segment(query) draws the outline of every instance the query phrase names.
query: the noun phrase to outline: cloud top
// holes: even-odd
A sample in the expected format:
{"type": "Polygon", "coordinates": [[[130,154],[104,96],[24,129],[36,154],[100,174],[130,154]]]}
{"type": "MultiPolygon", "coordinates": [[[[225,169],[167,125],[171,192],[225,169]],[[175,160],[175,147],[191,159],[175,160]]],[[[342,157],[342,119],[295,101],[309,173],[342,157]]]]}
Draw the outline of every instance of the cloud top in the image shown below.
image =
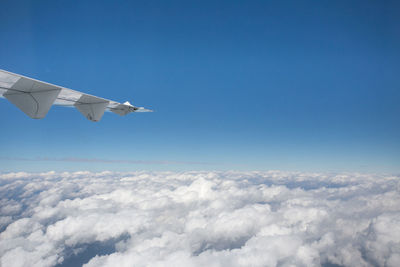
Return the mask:
{"type": "Polygon", "coordinates": [[[343,266],[397,266],[400,261],[400,176],[350,173],[334,174],[270,171],[268,172],[142,172],[120,173],[113,172],[17,173],[0,174],[1,215],[0,220],[0,253],[2,266],[68,266],[74,260],[86,266],[318,266],[332,264],[343,266]]]}

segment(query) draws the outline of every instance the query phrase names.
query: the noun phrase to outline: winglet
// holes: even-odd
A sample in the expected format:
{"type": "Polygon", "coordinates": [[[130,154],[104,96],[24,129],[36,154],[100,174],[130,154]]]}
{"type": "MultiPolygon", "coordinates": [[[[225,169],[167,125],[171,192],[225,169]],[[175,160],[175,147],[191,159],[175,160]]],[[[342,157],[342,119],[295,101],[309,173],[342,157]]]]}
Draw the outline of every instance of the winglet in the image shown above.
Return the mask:
{"type": "Polygon", "coordinates": [[[120,104],[114,108],[110,109],[113,112],[122,116],[132,112],[152,112],[152,110],[146,109],[142,107],[137,107],[133,105],[128,101],[127,101],[122,104],[120,104]]]}

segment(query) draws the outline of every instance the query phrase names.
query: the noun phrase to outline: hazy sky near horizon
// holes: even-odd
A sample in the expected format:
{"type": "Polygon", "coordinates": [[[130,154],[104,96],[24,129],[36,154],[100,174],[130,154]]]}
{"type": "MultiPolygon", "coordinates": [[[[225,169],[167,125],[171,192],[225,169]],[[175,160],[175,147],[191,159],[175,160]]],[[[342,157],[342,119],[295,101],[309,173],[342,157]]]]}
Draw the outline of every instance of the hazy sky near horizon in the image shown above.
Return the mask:
{"type": "Polygon", "coordinates": [[[147,169],[152,170],[266,170],[270,169],[293,170],[389,172],[400,172],[400,50],[400,3],[395,1],[13,1],[5,0],[0,11],[0,68],[5,70],[120,102],[129,101],[135,105],[155,109],[154,113],[129,115],[123,118],[108,112],[98,124],[88,121],[76,110],[54,106],[44,120],[32,120],[3,98],[0,102],[1,143],[0,148],[0,171],[35,171],[112,170],[123,171],[147,169]]]}

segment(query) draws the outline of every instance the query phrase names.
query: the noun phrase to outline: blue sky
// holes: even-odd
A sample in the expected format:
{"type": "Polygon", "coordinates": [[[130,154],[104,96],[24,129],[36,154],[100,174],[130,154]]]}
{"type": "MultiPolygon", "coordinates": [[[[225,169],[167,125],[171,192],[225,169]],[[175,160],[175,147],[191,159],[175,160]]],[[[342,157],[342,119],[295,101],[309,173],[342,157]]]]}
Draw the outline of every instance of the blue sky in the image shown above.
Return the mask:
{"type": "Polygon", "coordinates": [[[0,103],[1,142],[0,149],[0,171],[143,170],[261,170],[278,169],[282,170],[400,172],[400,90],[399,86],[400,58],[400,4],[395,1],[14,1],[5,0],[0,11],[0,68],[48,82],[121,102],[128,100],[133,104],[154,109],[154,113],[134,114],[124,117],[109,113],[98,123],[89,122],[76,110],[54,106],[44,120],[32,120],[3,98],[0,103]]]}

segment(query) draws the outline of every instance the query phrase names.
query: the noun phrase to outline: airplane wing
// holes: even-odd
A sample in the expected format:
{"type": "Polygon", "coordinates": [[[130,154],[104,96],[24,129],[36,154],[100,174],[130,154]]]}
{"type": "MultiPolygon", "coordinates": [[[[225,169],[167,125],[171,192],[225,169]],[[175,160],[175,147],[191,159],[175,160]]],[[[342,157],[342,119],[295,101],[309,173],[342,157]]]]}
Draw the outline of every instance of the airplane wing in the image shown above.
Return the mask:
{"type": "Polygon", "coordinates": [[[92,121],[99,121],[103,115],[105,111],[110,111],[122,116],[132,112],[151,112],[151,110],[140,107],[133,106],[128,102],[122,103],[87,94],[59,86],[40,81],[17,74],[5,71],[0,69],[0,97],[4,97],[16,106],[31,118],[38,119],[44,118],[47,114],[52,105],[69,106],[74,107],[80,111],[86,118],[92,121]]]}

